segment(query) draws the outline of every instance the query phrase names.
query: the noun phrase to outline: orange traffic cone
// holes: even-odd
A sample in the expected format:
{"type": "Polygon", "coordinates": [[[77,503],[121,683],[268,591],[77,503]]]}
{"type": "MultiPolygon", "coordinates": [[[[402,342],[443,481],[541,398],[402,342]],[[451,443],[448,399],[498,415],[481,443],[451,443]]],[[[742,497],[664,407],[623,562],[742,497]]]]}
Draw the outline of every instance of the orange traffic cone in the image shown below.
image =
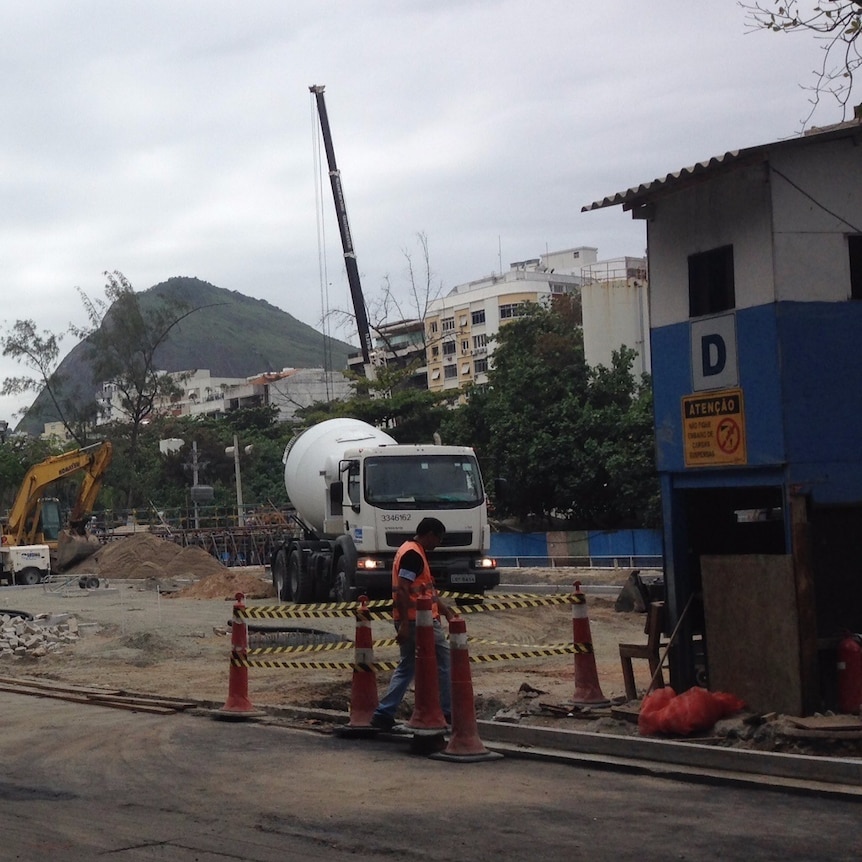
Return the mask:
{"type": "Polygon", "coordinates": [[[368,596],[360,596],[360,607],[355,610],[356,622],[354,664],[351,689],[350,718],[346,730],[359,732],[374,731],[371,722],[371,718],[378,705],[378,697],[376,676],[374,665],[373,643],[370,613],[367,606],[368,596]]]}
{"type": "Polygon", "coordinates": [[[575,582],[574,603],[572,607],[573,643],[575,648],[574,663],[575,691],[573,697],[573,704],[579,706],[604,706],[610,703],[602,692],[599,684],[585,596],[580,590],[580,582],[575,582]]]}
{"type": "Polygon", "coordinates": [[[489,751],[479,739],[470,667],[466,629],[466,622],[457,616],[449,625],[449,634],[451,654],[452,722],[452,732],[447,746],[444,751],[432,754],[431,758],[461,762],[474,762],[502,758],[501,754],[489,751]]]}
{"type": "Polygon", "coordinates": [[[414,688],[414,710],[410,719],[406,725],[416,736],[425,735],[442,735],[446,729],[446,721],[441,708],[434,633],[431,596],[423,595],[417,598],[416,627],[416,654],[414,688]]]}
{"type": "Polygon", "coordinates": [[[247,624],[236,612],[245,609],[243,593],[238,592],[235,596],[234,613],[232,621],[231,650],[231,661],[229,673],[229,690],[227,699],[223,707],[214,713],[214,717],[238,720],[259,716],[262,712],[254,708],[248,697],[248,669],[244,662],[247,656],[248,642],[247,624]]]}

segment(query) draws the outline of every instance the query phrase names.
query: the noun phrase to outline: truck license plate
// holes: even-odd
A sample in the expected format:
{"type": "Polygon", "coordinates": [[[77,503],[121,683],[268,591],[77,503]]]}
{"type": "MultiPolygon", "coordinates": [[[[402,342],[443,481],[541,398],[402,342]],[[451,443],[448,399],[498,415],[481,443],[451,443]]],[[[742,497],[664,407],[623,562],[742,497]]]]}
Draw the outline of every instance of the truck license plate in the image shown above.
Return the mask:
{"type": "Polygon", "coordinates": [[[471,584],[475,583],[475,575],[471,574],[453,574],[450,578],[451,584],[471,584]]]}

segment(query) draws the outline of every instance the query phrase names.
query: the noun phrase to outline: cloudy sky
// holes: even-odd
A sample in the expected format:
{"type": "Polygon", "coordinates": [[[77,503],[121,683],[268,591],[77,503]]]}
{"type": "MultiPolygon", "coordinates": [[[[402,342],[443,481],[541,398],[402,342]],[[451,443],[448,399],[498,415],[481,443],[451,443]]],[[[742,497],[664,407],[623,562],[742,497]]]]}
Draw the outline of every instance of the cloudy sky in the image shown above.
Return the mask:
{"type": "MultiPolygon", "coordinates": [[[[549,250],[595,245],[601,258],[644,254],[645,229],[618,208],[583,214],[581,205],[721,152],[795,135],[808,109],[806,90],[821,53],[810,36],[750,32],[744,11],[732,0],[589,3],[570,0],[165,0],[8,0],[0,5],[0,267],[3,331],[22,318],[57,333],[86,320],[76,286],[92,297],[103,297],[106,270],[121,270],[139,291],[174,276],[191,276],[267,301],[320,329],[323,306],[348,308],[349,297],[328,184],[319,201],[314,152],[318,132],[308,85],[323,84],[366,299],[372,302],[386,279],[406,299],[406,252],[420,263],[416,234],[427,235],[434,284],[448,289],[549,250]]],[[[26,400],[0,397],[0,418],[10,419],[26,400]]],[[[0,357],[0,379],[23,372],[19,365],[0,357]]],[[[822,125],[842,119],[831,105],[814,118],[822,125]]],[[[348,331],[336,330],[334,336],[356,341],[348,331]]],[[[64,353],[76,343],[66,335],[64,353]]]]}

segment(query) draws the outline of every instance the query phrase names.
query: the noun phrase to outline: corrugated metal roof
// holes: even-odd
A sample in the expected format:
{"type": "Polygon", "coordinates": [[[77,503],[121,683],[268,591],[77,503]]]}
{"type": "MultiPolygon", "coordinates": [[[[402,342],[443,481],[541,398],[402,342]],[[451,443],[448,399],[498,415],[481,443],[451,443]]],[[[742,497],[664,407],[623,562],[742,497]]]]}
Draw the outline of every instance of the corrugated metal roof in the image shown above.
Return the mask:
{"type": "Polygon", "coordinates": [[[820,129],[814,129],[801,136],[777,142],[726,152],[651,181],[609,196],[582,207],[583,212],[619,205],[628,210],[639,204],[652,200],[659,196],[682,188],[726,170],[767,160],[769,153],[776,150],[806,145],[862,133],[862,121],[855,120],[820,129]]]}

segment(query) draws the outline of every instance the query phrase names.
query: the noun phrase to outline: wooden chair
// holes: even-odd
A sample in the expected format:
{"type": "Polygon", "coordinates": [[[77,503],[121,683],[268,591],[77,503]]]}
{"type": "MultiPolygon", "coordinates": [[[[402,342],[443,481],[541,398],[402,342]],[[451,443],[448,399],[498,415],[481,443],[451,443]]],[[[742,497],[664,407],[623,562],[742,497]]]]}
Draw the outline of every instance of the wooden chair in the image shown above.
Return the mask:
{"type": "Polygon", "coordinates": [[[648,661],[651,676],[655,676],[654,688],[664,687],[664,681],[661,666],[661,650],[663,646],[661,642],[664,622],[665,602],[650,602],[647,611],[645,629],[648,641],[644,644],[636,644],[624,643],[619,644],[619,649],[626,694],[628,700],[635,700],[638,696],[633,670],[632,659],[643,659],[648,661]]]}

